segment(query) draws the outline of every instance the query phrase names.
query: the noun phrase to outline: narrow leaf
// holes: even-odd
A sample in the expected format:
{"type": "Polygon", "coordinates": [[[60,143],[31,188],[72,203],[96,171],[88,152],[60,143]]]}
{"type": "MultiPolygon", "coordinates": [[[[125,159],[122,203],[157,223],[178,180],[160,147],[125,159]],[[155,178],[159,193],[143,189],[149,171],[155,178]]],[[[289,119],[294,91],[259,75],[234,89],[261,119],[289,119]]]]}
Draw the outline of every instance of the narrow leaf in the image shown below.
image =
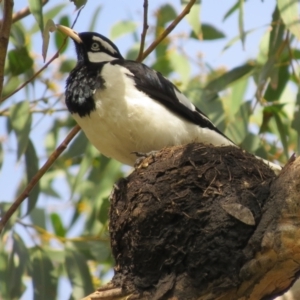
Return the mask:
{"type": "MultiPolygon", "coordinates": [[[[200,13],[201,4],[200,0],[196,0],[194,4],[190,10],[189,14],[185,17],[192,28],[194,34],[200,39],[201,34],[201,30],[200,13]]],[[[190,0],[181,0],[182,7],[184,8],[188,5],[189,1],[190,0]]]]}
{"type": "Polygon", "coordinates": [[[300,39],[300,28],[299,7],[299,1],[297,0],[277,0],[278,9],[279,9],[281,17],[287,28],[299,41],[300,39]]]}
{"type": "Polygon", "coordinates": [[[58,236],[65,237],[66,233],[66,231],[63,225],[62,221],[60,217],[57,213],[52,213],[50,216],[51,222],[54,229],[56,235],[58,236]]]}
{"type": "Polygon", "coordinates": [[[49,44],[50,36],[49,32],[52,32],[56,30],[56,27],[54,22],[52,21],[54,20],[49,19],[47,22],[45,27],[43,31],[43,38],[42,51],[42,55],[45,62],[47,54],[49,44]]]}
{"type": "Polygon", "coordinates": [[[241,66],[237,67],[222,75],[208,83],[204,88],[204,96],[205,100],[209,101],[217,97],[218,92],[222,91],[226,88],[233,82],[250,73],[255,67],[256,66],[250,64],[246,64],[241,66]]]}
{"type": "Polygon", "coordinates": [[[57,284],[57,278],[54,274],[54,268],[52,263],[46,252],[39,249],[40,248],[34,248],[31,257],[31,267],[32,265],[31,274],[34,291],[34,300],[47,300],[56,298],[57,284]]]}
{"type": "Polygon", "coordinates": [[[103,7],[99,6],[94,10],[93,15],[91,19],[91,22],[89,27],[89,31],[93,31],[95,30],[95,26],[97,21],[99,17],[99,14],[102,8],[103,7]]]}
{"type": "Polygon", "coordinates": [[[231,15],[239,8],[239,0],[226,12],[226,13],[223,18],[223,22],[224,21],[231,15]]]}
{"type": "Polygon", "coordinates": [[[9,72],[14,76],[16,76],[24,73],[30,69],[33,65],[33,60],[30,56],[26,47],[21,47],[9,51],[8,54],[8,58],[9,72]]]}
{"type": "MultiPolygon", "coordinates": [[[[60,49],[60,53],[62,53],[66,51],[68,44],[70,39],[66,39],[66,41],[63,48],[61,50],[60,48],[62,45],[65,39],[65,36],[60,33],[61,32],[55,31],[54,37],[55,39],[56,48],[59,49],[60,49]]],[[[63,25],[67,27],[70,27],[70,21],[69,16],[63,16],[59,19],[58,24],[63,25]]]]}
{"type": "MultiPolygon", "coordinates": [[[[213,40],[223,38],[225,37],[225,34],[212,25],[203,23],[201,26],[202,30],[202,34],[201,39],[206,40],[213,40]]],[[[190,37],[198,40],[200,38],[194,32],[193,30],[192,33],[191,32],[190,37]]]]}
{"type": "MultiPolygon", "coordinates": [[[[38,162],[38,158],[33,144],[29,138],[27,147],[25,153],[26,172],[27,176],[27,182],[29,182],[38,171],[39,169],[38,162]]],[[[40,191],[40,185],[38,181],[35,186],[31,192],[30,193],[28,199],[27,214],[35,207],[40,191]]]]}
{"type": "Polygon", "coordinates": [[[133,33],[137,27],[137,25],[135,22],[131,21],[121,21],[117,23],[111,28],[110,34],[110,38],[113,40],[124,35],[129,33],[133,33]]]}
{"type": "Polygon", "coordinates": [[[74,2],[74,4],[76,7],[76,9],[79,9],[87,3],[87,0],[71,0],[69,1],[74,2]]]}
{"type": "Polygon", "coordinates": [[[31,125],[32,116],[30,110],[29,102],[27,101],[23,101],[11,106],[10,109],[10,124],[12,128],[15,132],[17,137],[18,143],[18,149],[17,158],[19,159],[26,149],[28,144],[31,125]]]}
{"type": "Polygon", "coordinates": [[[246,33],[244,29],[244,0],[239,0],[239,31],[243,48],[244,50],[245,44],[246,33]]]}
{"type": "Polygon", "coordinates": [[[66,250],[65,267],[72,285],[72,295],[74,299],[80,299],[91,293],[94,289],[93,287],[92,280],[87,263],[85,258],[82,254],[78,252],[72,247],[67,247],[66,250]]]}
{"type": "Polygon", "coordinates": [[[43,14],[42,10],[43,4],[42,5],[42,0],[28,0],[29,7],[31,12],[36,20],[36,21],[39,26],[41,32],[43,32],[44,28],[43,14]]]}

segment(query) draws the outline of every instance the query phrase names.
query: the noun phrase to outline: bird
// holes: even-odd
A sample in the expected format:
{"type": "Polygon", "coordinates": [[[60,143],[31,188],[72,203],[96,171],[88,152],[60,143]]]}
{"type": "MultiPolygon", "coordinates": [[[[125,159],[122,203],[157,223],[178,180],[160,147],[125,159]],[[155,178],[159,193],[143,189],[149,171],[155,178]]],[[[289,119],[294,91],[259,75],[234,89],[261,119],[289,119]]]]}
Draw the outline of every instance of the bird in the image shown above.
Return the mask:
{"type": "MultiPolygon", "coordinates": [[[[116,45],[106,37],[96,32],[84,32],[78,33],[72,29],[62,25],[56,25],[58,30],[72,39],[74,43],[77,56],[77,63],[67,79],[66,83],[65,98],[66,106],[89,140],[103,155],[113,158],[122,163],[130,166],[134,166],[136,159],[135,153],[147,153],[160,150],[165,147],[185,144],[196,142],[218,146],[237,146],[211,122],[207,115],[194,105],[189,100],[175,85],[161,74],[142,63],[131,60],[124,59],[116,45]]],[[[277,175],[281,169],[279,165],[263,160],[277,175]]]]}

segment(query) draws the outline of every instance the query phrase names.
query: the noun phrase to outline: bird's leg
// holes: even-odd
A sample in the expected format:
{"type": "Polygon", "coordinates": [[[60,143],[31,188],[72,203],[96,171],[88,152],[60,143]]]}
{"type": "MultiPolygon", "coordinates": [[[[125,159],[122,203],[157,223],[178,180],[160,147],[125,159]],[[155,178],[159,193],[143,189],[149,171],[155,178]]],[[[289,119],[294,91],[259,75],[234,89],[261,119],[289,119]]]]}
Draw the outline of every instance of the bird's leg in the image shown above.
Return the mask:
{"type": "Polygon", "coordinates": [[[136,168],[145,167],[145,166],[141,164],[144,159],[148,157],[150,157],[154,159],[156,155],[159,152],[154,150],[147,153],[139,152],[136,151],[132,152],[131,153],[136,155],[137,157],[136,162],[135,160],[134,167],[136,168]]]}

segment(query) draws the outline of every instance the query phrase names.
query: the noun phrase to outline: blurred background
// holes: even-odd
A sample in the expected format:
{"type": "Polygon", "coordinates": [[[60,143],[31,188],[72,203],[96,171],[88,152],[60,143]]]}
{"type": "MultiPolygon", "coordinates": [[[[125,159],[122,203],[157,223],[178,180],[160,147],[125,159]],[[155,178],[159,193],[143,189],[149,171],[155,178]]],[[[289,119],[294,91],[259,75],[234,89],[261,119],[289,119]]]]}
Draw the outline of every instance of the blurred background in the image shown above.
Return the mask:
{"type": "MultiPolygon", "coordinates": [[[[171,80],[231,139],[247,151],[283,165],[293,153],[299,153],[299,63],[300,54],[298,42],[300,33],[299,23],[289,21],[291,17],[299,18],[299,4],[296,0],[288,9],[284,8],[284,1],[242,1],[203,0],[201,4],[197,1],[190,15],[182,20],[171,33],[146,59],[144,63],[160,72],[171,80]]],[[[97,287],[110,280],[113,275],[113,259],[111,255],[108,228],[109,195],[116,180],[130,173],[132,169],[101,155],[89,144],[84,135],[80,132],[44,176],[10,220],[1,236],[0,249],[0,299],[78,299],[92,292],[97,287]]],[[[42,46],[47,40],[47,20],[70,27],[77,16],[79,1],[42,1],[43,5],[36,4],[40,1],[15,1],[14,14],[6,63],[4,85],[0,102],[0,212],[6,211],[17,196],[21,194],[29,181],[76,124],[64,105],[65,80],[76,63],[76,54],[71,40],[61,49],[58,57],[33,79],[33,75],[43,67],[42,46]],[[24,14],[28,5],[34,13],[24,14]]],[[[138,55],[143,24],[143,0],[123,1],[88,1],[82,10],[74,27],[75,31],[96,31],[110,38],[126,58],[135,60],[138,55]]],[[[166,1],[150,0],[148,11],[148,28],[145,46],[146,49],[180,13],[188,1],[166,1]]],[[[60,33],[54,32],[50,34],[46,62],[51,59],[62,45],[64,38],[60,33]]],[[[284,299],[297,299],[296,291],[285,294],[284,299]]]]}

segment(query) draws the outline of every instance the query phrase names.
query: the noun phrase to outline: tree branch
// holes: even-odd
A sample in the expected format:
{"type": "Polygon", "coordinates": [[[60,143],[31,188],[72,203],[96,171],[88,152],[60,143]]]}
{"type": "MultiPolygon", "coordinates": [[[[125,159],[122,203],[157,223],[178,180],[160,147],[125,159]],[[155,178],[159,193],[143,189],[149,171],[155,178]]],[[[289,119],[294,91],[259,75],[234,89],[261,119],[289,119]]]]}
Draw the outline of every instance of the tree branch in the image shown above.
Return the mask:
{"type": "Polygon", "coordinates": [[[143,58],[143,54],[145,43],[146,34],[149,26],[148,25],[148,0],[144,0],[144,4],[143,5],[144,9],[143,26],[143,30],[141,36],[141,40],[139,52],[138,56],[136,60],[136,61],[141,62],[142,62],[143,58]]]}
{"type": "Polygon", "coordinates": [[[169,35],[169,34],[178,24],[187,14],[189,14],[191,8],[194,4],[197,1],[195,0],[190,0],[190,1],[181,13],[176,18],[164,31],[150,46],[146,49],[141,58],[141,61],[143,61],[157,46],[161,41],[169,35]]]}
{"type": "Polygon", "coordinates": [[[28,184],[22,193],[16,198],[14,202],[8,210],[1,219],[0,222],[0,233],[1,233],[4,227],[12,215],[18,208],[23,201],[27,198],[32,190],[36,184],[41,178],[49,169],[62,152],[64,151],[70,142],[80,130],[80,126],[76,125],[67,136],[64,140],[50,156],[46,162],[42,167],[35,175],[28,184]]]}
{"type": "Polygon", "coordinates": [[[0,95],[1,97],[3,86],[4,74],[5,58],[6,60],[7,49],[9,38],[12,21],[12,17],[13,5],[14,5],[13,0],[4,0],[3,16],[2,25],[1,23],[0,42],[0,95]]]}
{"type": "MultiPolygon", "coordinates": [[[[26,7],[17,12],[12,15],[12,23],[14,23],[26,17],[31,14],[29,7],[26,7]]],[[[50,1],[48,0],[43,0],[42,3],[43,6],[50,1]]],[[[2,24],[2,21],[0,21],[0,28],[2,24]]]]}

